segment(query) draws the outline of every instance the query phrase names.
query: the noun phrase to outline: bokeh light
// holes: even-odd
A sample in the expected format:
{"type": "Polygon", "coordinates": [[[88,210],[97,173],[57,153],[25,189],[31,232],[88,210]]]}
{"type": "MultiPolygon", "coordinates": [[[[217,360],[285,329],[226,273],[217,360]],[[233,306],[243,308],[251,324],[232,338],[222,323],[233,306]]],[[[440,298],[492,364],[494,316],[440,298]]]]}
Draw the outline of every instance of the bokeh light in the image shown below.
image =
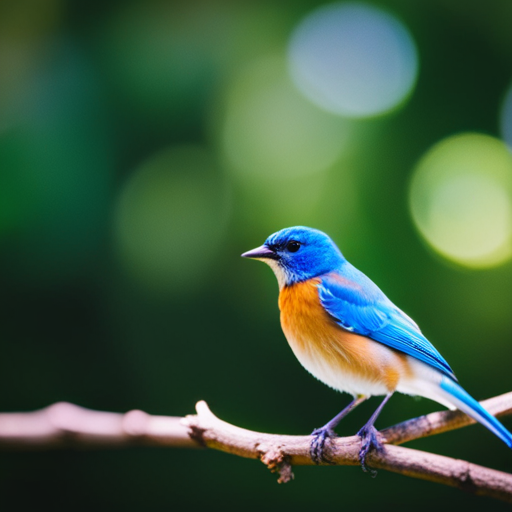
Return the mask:
{"type": "Polygon", "coordinates": [[[236,77],[227,95],[221,129],[223,150],[231,168],[240,173],[258,176],[262,179],[273,177],[289,178],[306,175],[324,170],[333,164],[339,157],[346,146],[349,131],[347,122],[312,105],[297,92],[287,75],[284,61],[278,57],[270,57],[253,63],[236,77]]]}
{"type": "Polygon", "coordinates": [[[229,204],[228,191],[213,159],[206,149],[198,146],[185,146],[166,149],[144,162],[133,174],[122,191],[117,207],[115,226],[120,256],[130,276],[150,290],[161,292],[181,293],[185,290],[193,290],[195,285],[200,284],[205,272],[209,268],[222,243],[228,218],[229,204]]]}
{"type": "Polygon", "coordinates": [[[410,207],[415,224],[428,243],[437,251],[449,260],[468,267],[488,267],[501,264],[512,256],[512,157],[503,143],[495,138],[483,134],[465,133],[448,138],[434,146],[420,161],[415,169],[410,189],[410,207]]]}
{"type": "Polygon", "coordinates": [[[501,109],[500,117],[501,125],[501,133],[502,137],[512,152],[512,84],[508,90],[505,96],[501,109]]]}
{"type": "Polygon", "coordinates": [[[394,16],[379,8],[362,3],[335,3],[320,7],[308,15],[298,26],[292,36],[289,45],[289,63],[291,74],[296,85],[311,101],[331,112],[350,117],[367,117],[382,114],[395,108],[411,93],[418,73],[418,59],[414,41],[405,26],[394,16]]]}

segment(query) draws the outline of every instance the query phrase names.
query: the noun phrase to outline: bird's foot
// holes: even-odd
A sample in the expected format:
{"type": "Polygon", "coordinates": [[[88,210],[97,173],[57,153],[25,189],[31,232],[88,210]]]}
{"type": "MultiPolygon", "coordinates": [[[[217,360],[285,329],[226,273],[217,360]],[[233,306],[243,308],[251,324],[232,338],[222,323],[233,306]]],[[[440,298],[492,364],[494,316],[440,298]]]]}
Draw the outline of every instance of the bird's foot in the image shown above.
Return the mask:
{"type": "Polygon", "coordinates": [[[379,452],[384,448],[379,438],[381,438],[381,434],[377,431],[373,425],[364,425],[357,434],[361,439],[361,448],[359,454],[359,461],[364,472],[369,472],[373,478],[377,475],[377,471],[368,467],[366,464],[366,459],[367,455],[372,448],[379,452]]]}
{"type": "Polygon", "coordinates": [[[320,428],[316,429],[312,432],[313,439],[310,446],[310,455],[315,464],[319,464],[324,463],[331,464],[333,463],[325,453],[325,444],[327,440],[332,438],[337,437],[336,433],[331,429],[324,426],[320,428]]]}

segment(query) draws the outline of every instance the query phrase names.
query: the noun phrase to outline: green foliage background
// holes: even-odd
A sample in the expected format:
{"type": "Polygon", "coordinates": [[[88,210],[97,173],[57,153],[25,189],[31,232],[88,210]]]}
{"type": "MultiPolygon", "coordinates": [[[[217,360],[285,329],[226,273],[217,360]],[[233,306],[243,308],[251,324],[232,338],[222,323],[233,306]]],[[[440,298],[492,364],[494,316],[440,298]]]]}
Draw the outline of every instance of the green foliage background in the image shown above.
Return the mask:
{"type": "MultiPolygon", "coordinates": [[[[158,415],[192,414],[196,400],[205,399],[220,418],[250,429],[301,435],[326,422],[349,400],[308,376],[293,356],[279,327],[276,282],[268,267],[240,259],[240,253],[261,244],[268,234],[288,225],[305,224],[329,231],[349,260],[368,274],[414,319],[449,362],[467,390],[479,400],[512,390],[512,264],[478,272],[461,269],[433,254],[414,229],[408,209],[407,192],[413,166],[430,147],[443,138],[467,130],[499,136],[499,108],[512,78],[512,5],[508,0],[484,2],[449,0],[380,0],[373,3],[391,10],[409,27],[419,49],[420,74],[413,95],[401,109],[385,117],[354,123],[362,136],[349,155],[322,178],[328,185],[313,204],[308,196],[316,178],[253,181],[230,171],[222,151],[222,107],[233,76],[249,62],[270,55],[283,55],[290,33],[302,17],[323,2],[307,1],[241,3],[227,0],[176,2],[24,0],[0,2],[0,295],[0,411],[30,411],[63,400],[96,409],[122,411],[137,408],[158,415]],[[148,187],[136,174],[147,166],[165,170],[168,161],[180,168],[148,187]],[[189,170],[188,149],[199,148],[199,158],[189,170]],[[169,175],[175,195],[159,197],[169,175]],[[170,263],[150,259],[160,250],[170,255],[170,263]],[[165,236],[167,218],[175,227],[165,236]]],[[[506,510],[501,504],[465,495],[459,491],[382,472],[374,480],[356,468],[295,468],[296,481],[283,486],[258,463],[215,452],[142,449],[5,453],[0,456],[0,504],[4,510],[31,510],[42,506],[54,510],[194,510],[204,507],[253,510],[266,508],[371,510],[383,506],[397,510],[445,510],[455,504],[468,510],[506,510]]],[[[482,426],[476,426],[409,445],[508,471],[512,470],[512,453],[482,426]]],[[[386,408],[377,422],[383,427],[439,408],[435,403],[397,395],[386,408]]],[[[342,423],[340,434],[353,434],[365,422],[379,399],[372,399],[342,423]]]]}

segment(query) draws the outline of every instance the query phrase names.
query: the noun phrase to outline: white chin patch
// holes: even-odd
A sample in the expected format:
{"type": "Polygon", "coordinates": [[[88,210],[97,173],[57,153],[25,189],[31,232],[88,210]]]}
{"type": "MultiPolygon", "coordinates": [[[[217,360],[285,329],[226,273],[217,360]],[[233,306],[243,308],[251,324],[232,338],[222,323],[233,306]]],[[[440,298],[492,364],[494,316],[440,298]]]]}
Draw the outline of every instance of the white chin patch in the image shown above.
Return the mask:
{"type": "Polygon", "coordinates": [[[270,266],[274,273],[277,279],[280,290],[281,289],[288,284],[289,280],[289,275],[286,271],[276,260],[268,258],[257,258],[261,261],[265,263],[270,266]]]}

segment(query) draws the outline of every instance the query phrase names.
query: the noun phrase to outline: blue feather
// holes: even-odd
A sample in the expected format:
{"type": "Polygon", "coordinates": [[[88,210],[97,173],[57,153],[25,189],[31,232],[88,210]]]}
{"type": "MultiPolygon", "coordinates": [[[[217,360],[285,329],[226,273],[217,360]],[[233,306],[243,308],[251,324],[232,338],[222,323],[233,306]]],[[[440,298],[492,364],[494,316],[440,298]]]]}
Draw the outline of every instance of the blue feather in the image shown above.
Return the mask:
{"type": "Polygon", "coordinates": [[[440,384],[441,389],[449,394],[453,398],[452,402],[462,411],[485,426],[512,449],[512,434],[494,417],[487,411],[458,384],[449,378],[444,377],[440,384]]]}
{"type": "Polygon", "coordinates": [[[325,275],[318,286],[320,299],[323,306],[336,320],[340,326],[350,331],[370,338],[376,341],[407,354],[435,368],[452,379],[456,380],[453,371],[445,360],[429,341],[424,337],[415,323],[389,300],[379,288],[366,276],[349,263],[345,261],[338,270],[325,275]]]}

